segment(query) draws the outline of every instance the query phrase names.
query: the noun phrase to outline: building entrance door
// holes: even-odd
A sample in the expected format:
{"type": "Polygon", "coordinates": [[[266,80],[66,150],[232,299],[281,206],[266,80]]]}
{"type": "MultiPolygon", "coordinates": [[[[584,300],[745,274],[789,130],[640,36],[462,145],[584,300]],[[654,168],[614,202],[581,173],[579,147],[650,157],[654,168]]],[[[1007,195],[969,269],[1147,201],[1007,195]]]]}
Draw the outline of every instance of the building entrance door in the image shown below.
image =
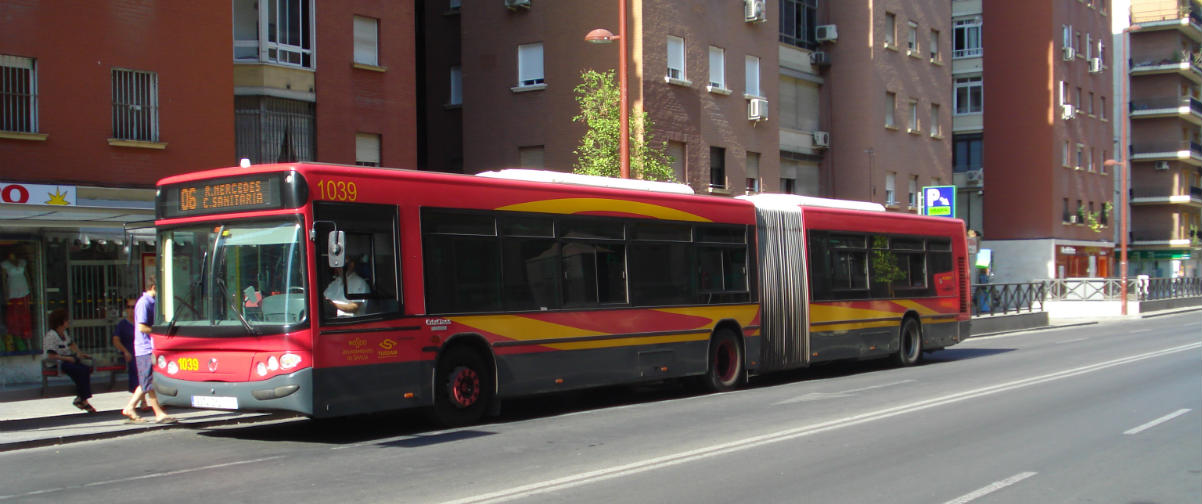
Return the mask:
{"type": "Polygon", "coordinates": [[[68,302],[71,323],[70,332],[80,348],[89,353],[109,354],[115,352],[111,339],[113,328],[122,315],[121,304],[123,297],[137,292],[136,275],[128,273],[125,262],[118,260],[70,260],[69,265],[69,277],[68,302]]]}

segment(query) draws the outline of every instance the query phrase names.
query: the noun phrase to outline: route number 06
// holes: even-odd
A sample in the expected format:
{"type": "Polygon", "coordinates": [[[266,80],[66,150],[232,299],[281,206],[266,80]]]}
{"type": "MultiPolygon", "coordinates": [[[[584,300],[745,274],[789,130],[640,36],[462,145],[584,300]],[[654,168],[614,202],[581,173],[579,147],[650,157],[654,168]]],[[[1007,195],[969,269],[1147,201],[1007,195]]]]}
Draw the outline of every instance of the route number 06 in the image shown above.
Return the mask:
{"type": "Polygon", "coordinates": [[[338,180],[322,180],[317,183],[319,192],[318,199],[338,201],[357,201],[357,185],[353,182],[338,180]]]}

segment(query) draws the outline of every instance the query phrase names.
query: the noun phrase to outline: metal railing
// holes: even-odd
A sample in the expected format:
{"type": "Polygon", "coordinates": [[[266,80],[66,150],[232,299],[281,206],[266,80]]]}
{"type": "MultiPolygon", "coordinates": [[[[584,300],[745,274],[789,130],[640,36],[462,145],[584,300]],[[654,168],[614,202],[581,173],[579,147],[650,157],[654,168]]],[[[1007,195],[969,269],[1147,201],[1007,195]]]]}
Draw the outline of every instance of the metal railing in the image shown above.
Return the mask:
{"type": "MultiPolygon", "coordinates": [[[[1066,278],[1049,280],[1048,295],[1051,300],[1077,301],[1104,301],[1121,299],[1122,280],[1118,278],[1066,278]]],[[[1127,279],[1128,300],[1148,301],[1198,296],[1202,296],[1202,278],[1142,278],[1133,275],[1127,279]]]]}
{"type": "Polygon", "coordinates": [[[1047,298],[1047,282],[1027,282],[1025,283],[1001,283],[979,284],[973,285],[972,309],[973,315],[1001,315],[1011,313],[1031,312],[1044,311],[1044,303],[1047,298]]]}

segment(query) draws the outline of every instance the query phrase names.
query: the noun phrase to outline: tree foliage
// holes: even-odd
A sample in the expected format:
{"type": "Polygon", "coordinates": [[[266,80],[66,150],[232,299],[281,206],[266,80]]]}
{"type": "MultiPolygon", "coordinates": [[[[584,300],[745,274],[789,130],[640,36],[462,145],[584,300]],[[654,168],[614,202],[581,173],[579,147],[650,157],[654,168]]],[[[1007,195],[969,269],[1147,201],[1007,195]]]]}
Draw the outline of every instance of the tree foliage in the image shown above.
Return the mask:
{"type": "MultiPolygon", "coordinates": [[[[601,176],[616,177],[620,175],[619,131],[620,127],[620,94],[613,70],[602,73],[590,69],[582,73],[580,84],[575,87],[574,94],[581,111],[571,120],[586,124],[587,130],[574,154],[577,158],[573,168],[575,173],[601,176]]],[[[630,125],[630,169],[632,178],[661,181],[675,181],[671,158],[666,154],[666,142],[655,142],[650,132],[654,126],[644,110],[641,114],[632,114],[630,125]]]]}

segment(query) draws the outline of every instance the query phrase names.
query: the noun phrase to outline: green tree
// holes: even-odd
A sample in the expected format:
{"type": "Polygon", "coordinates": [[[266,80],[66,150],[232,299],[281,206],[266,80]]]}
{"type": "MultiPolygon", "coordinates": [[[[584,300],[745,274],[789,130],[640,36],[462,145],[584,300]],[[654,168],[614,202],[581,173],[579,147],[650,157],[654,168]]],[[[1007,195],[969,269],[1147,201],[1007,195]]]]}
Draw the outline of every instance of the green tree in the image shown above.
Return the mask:
{"type": "Polygon", "coordinates": [[[887,238],[883,236],[874,236],[873,240],[872,263],[872,278],[874,282],[887,284],[890,298],[894,295],[893,285],[894,281],[905,279],[908,274],[899,266],[899,259],[896,254],[889,250],[889,243],[887,238]]]}
{"type": "MultiPolygon", "coordinates": [[[[603,73],[589,69],[581,74],[581,83],[575,87],[574,92],[581,111],[571,120],[586,124],[587,130],[574,154],[577,158],[573,168],[575,173],[581,174],[614,177],[620,176],[619,130],[620,126],[620,96],[613,69],[603,73]]],[[[666,142],[655,142],[650,132],[654,126],[644,110],[641,114],[634,114],[630,122],[630,169],[632,178],[659,181],[675,181],[670,157],[666,153],[666,142]]]]}

